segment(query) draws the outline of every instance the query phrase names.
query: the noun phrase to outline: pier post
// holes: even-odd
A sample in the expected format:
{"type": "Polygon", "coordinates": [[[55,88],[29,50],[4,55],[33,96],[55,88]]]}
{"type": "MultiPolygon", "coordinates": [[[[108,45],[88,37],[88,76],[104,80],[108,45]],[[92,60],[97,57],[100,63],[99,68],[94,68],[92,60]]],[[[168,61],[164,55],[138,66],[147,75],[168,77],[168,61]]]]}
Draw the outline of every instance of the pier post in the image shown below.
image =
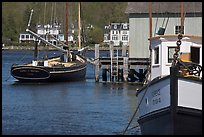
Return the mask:
{"type": "Polygon", "coordinates": [[[122,45],[122,57],[126,57],[127,55],[127,45],[122,45]]]}
{"type": "Polygon", "coordinates": [[[95,82],[99,82],[99,44],[95,44],[95,58],[96,62],[95,67],[95,82]]]}
{"type": "Polygon", "coordinates": [[[126,83],[128,79],[128,57],[123,57],[123,78],[126,83]]]}
{"type": "Polygon", "coordinates": [[[114,80],[113,71],[113,50],[114,52],[113,45],[114,47],[113,43],[114,44],[111,40],[109,47],[110,53],[111,62],[110,73],[110,81],[113,81],[114,80]]]}

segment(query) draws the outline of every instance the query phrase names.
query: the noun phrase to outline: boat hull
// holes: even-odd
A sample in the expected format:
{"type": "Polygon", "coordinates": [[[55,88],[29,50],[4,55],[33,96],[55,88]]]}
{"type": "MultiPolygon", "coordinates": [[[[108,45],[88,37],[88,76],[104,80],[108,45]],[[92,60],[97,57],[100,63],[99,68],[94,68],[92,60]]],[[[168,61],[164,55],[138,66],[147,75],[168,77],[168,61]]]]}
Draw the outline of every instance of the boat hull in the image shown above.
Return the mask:
{"type": "MultiPolygon", "coordinates": [[[[84,57],[79,56],[79,60],[82,60],[80,61],[75,61],[78,62],[74,65],[70,66],[52,66],[34,65],[27,65],[29,64],[21,65],[12,65],[11,70],[11,74],[12,76],[20,81],[27,82],[49,82],[54,81],[52,82],[63,81],[73,81],[84,80],[86,75],[86,59],[82,58],[84,57]]],[[[54,59],[53,57],[52,59],[54,59]]]]}
{"type": "Polygon", "coordinates": [[[192,110],[194,109],[189,109],[183,110],[186,108],[179,108],[178,106],[177,111],[177,113],[173,115],[170,111],[169,108],[166,108],[166,110],[160,111],[155,112],[155,113],[145,117],[139,119],[138,122],[140,125],[142,135],[201,135],[202,133],[202,111],[192,110]]]}
{"type": "Polygon", "coordinates": [[[168,135],[197,135],[202,134],[202,80],[197,78],[187,78],[178,76],[176,72],[172,70],[174,72],[170,75],[159,79],[154,80],[144,87],[137,93],[138,101],[141,102],[139,109],[139,117],[138,122],[141,128],[142,135],[161,135],[159,134],[168,135]]]}
{"type": "Polygon", "coordinates": [[[85,79],[86,71],[86,65],[76,67],[72,68],[59,68],[54,70],[53,68],[36,66],[25,66],[21,65],[23,66],[12,66],[11,71],[12,76],[20,81],[28,82],[32,82],[36,81],[41,82],[46,81],[44,82],[52,81],[56,82],[57,81],[72,81],[81,80],[85,79]]]}

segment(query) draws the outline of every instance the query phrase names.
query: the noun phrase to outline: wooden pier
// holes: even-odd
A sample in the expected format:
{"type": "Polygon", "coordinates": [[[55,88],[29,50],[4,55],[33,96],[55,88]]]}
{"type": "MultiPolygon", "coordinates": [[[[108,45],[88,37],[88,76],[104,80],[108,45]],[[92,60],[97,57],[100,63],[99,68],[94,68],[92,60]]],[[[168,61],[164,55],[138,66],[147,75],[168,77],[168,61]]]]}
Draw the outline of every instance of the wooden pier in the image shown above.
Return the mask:
{"type": "Polygon", "coordinates": [[[144,82],[146,75],[147,70],[150,63],[149,60],[149,58],[129,58],[127,54],[127,46],[122,46],[122,55],[119,56],[119,49],[118,47],[114,47],[113,44],[110,44],[109,47],[109,57],[100,57],[99,54],[99,44],[96,44],[95,47],[95,81],[97,82],[101,81],[99,80],[100,72],[103,72],[102,73],[102,81],[109,82],[107,81],[114,82],[144,82]]]}

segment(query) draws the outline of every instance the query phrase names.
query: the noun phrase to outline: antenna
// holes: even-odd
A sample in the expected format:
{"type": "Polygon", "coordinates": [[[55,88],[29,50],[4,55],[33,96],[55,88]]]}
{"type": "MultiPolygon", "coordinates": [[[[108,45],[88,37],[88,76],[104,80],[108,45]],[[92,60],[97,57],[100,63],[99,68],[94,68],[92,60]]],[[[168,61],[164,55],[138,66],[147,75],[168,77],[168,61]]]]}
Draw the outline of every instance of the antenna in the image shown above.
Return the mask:
{"type": "Polygon", "coordinates": [[[31,20],[32,18],[33,10],[32,8],[31,12],[28,24],[28,29],[30,26],[31,20]]]}

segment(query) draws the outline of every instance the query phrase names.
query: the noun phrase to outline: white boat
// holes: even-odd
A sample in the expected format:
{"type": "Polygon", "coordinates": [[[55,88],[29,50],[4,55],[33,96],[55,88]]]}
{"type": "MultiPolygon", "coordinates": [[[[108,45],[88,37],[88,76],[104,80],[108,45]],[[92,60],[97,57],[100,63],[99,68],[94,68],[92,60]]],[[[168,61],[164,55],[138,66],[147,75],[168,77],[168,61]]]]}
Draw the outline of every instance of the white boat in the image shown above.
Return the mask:
{"type": "Polygon", "coordinates": [[[181,33],[178,35],[161,35],[153,37],[150,37],[151,53],[151,62],[150,77],[149,82],[141,89],[136,92],[138,107],[139,114],[138,123],[139,123],[142,135],[156,135],[162,134],[179,135],[193,135],[202,134],[202,67],[202,36],[186,35],[181,33]]]}

